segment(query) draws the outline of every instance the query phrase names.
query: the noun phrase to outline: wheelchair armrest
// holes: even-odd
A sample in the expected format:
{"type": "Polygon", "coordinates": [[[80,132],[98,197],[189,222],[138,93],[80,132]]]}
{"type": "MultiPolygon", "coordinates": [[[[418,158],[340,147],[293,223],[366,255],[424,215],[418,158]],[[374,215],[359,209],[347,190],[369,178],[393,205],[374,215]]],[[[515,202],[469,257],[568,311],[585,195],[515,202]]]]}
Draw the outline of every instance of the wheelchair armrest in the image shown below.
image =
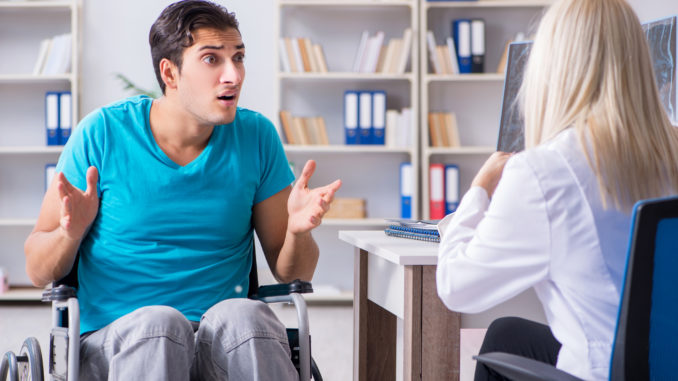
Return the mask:
{"type": "Polygon", "coordinates": [[[42,296],[41,301],[45,302],[56,301],[64,301],[72,297],[76,297],[76,289],[65,285],[61,285],[49,289],[43,292],[42,296]]]}
{"type": "Polygon", "coordinates": [[[491,352],[480,355],[473,356],[474,359],[508,378],[512,379],[528,381],[582,381],[582,380],[550,365],[533,359],[507,353],[495,352],[491,352]]]}
{"type": "Polygon", "coordinates": [[[288,295],[292,293],[313,293],[312,283],[304,281],[297,279],[290,283],[285,283],[272,285],[260,286],[255,294],[255,298],[261,298],[275,296],[288,295]]]}

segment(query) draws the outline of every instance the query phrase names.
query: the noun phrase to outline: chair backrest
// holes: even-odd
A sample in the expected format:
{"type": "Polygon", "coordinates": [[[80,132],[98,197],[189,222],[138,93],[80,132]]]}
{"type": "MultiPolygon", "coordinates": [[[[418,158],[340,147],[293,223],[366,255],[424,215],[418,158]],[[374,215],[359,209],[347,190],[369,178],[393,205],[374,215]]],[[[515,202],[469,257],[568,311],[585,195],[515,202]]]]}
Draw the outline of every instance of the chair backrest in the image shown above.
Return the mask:
{"type": "MultiPolygon", "coordinates": [[[[79,252],[74,261],[73,267],[67,275],[61,279],[53,283],[53,289],[61,285],[65,285],[77,289],[79,284],[78,281],[78,274],[79,252]]],[[[253,238],[252,243],[252,264],[249,275],[249,286],[247,295],[250,297],[256,293],[259,286],[258,277],[256,258],[255,244],[253,238]]]]}
{"type": "Polygon", "coordinates": [[[671,379],[675,372],[673,364],[673,350],[678,339],[678,292],[676,292],[676,279],[678,279],[678,197],[639,201],[634,207],[632,232],[627,260],[625,280],[623,286],[610,370],[610,380],[632,380],[671,379]]]}

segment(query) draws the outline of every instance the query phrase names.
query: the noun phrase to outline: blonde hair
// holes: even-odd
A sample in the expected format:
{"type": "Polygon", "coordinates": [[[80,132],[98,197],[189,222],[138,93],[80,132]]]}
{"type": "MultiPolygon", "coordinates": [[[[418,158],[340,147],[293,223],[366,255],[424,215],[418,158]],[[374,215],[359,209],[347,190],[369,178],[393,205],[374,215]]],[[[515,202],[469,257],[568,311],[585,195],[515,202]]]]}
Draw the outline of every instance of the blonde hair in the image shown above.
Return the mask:
{"type": "Polygon", "coordinates": [[[590,165],[596,175],[604,206],[610,198],[617,209],[628,211],[637,200],[662,196],[678,190],[678,130],[672,126],[660,102],[645,35],[635,14],[624,0],[560,0],[552,5],[541,21],[530,55],[520,93],[520,99],[524,114],[526,147],[532,147],[550,139],[567,128],[574,128],[579,138],[590,165]]]}

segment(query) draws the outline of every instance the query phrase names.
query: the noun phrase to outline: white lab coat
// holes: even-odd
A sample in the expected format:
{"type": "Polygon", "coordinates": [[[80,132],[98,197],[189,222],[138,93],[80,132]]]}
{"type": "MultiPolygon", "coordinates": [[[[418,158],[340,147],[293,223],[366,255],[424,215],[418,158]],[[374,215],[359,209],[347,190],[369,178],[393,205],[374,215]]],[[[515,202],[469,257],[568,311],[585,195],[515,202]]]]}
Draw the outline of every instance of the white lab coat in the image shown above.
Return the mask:
{"type": "Polygon", "coordinates": [[[533,286],[543,306],[551,331],[562,346],[558,358],[557,367],[585,379],[607,379],[629,237],[630,214],[617,211],[610,202],[604,211],[596,179],[587,161],[575,132],[569,128],[549,142],[510,157],[491,202],[484,188],[473,187],[464,196],[456,213],[443,220],[440,227],[442,236],[437,271],[437,288],[440,297],[449,309],[470,313],[484,311],[533,286]]]}

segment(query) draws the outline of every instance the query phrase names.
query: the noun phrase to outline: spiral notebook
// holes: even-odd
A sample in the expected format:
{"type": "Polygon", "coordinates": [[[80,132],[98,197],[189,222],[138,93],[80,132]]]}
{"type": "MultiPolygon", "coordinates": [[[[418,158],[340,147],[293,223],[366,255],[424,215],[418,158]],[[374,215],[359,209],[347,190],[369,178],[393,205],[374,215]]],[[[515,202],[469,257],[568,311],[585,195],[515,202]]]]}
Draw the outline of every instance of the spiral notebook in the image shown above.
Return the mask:
{"type": "Polygon", "coordinates": [[[387,220],[391,223],[385,230],[385,234],[396,237],[412,239],[431,242],[440,242],[440,237],[437,228],[437,221],[411,220],[404,219],[406,220],[387,220]]]}

